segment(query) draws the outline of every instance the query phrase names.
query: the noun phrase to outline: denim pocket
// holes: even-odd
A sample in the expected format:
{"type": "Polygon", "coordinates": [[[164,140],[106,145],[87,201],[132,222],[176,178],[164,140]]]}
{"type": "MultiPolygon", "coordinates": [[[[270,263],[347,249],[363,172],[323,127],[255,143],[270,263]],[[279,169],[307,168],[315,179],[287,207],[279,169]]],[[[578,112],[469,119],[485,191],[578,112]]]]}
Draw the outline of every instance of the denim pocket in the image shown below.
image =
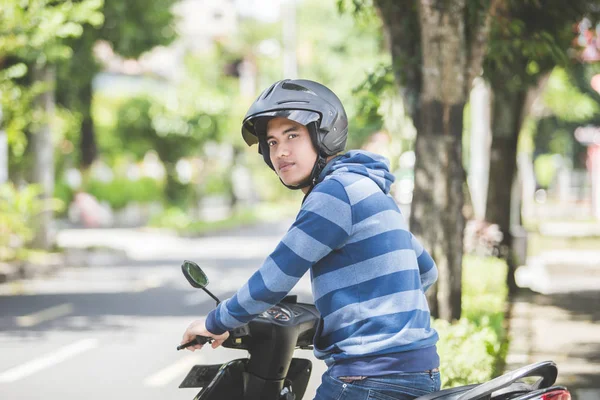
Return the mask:
{"type": "Polygon", "coordinates": [[[435,376],[429,373],[405,373],[376,377],[368,378],[358,383],[362,388],[369,389],[369,399],[386,400],[411,400],[417,397],[425,395],[435,391],[435,376]]]}
{"type": "Polygon", "coordinates": [[[428,393],[420,393],[421,391],[410,390],[402,391],[393,391],[387,390],[383,391],[377,390],[370,390],[367,399],[370,400],[411,400],[424,395],[428,393]]]}

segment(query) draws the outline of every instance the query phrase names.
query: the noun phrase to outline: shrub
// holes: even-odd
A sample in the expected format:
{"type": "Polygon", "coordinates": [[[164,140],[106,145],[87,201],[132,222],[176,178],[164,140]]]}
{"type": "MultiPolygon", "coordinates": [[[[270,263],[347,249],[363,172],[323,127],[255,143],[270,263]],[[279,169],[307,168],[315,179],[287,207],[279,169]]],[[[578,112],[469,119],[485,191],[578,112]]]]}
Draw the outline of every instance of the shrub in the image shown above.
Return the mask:
{"type": "Polygon", "coordinates": [[[104,182],[97,180],[91,180],[85,186],[84,190],[96,197],[100,201],[106,201],[114,209],[122,209],[130,202],[147,203],[162,199],[163,187],[161,183],[149,177],[144,177],[137,180],[131,180],[118,177],[108,182],[104,182]]]}
{"type": "MultiPolygon", "coordinates": [[[[16,259],[24,259],[27,255],[26,245],[28,245],[35,235],[35,219],[44,209],[44,203],[39,197],[41,190],[39,186],[35,185],[29,185],[21,189],[17,189],[13,184],[2,184],[0,187],[0,261],[10,261],[16,259]]],[[[52,210],[58,210],[62,208],[62,202],[57,199],[52,199],[50,206],[52,210]]]]}
{"type": "Polygon", "coordinates": [[[507,349],[506,334],[504,326],[504,317],[507,295],[505,280],[507,268],[503,260],[491,257],[480,257],[466,256],[463,265],[463,294],[462,301],[463,307],[461,320],[452,324],[441,320],[434,320],[433,325],[439,334],[438,350],[441,358],[442,387],[451,387],[487,381],[498,374],[498,366],[502,363],[507,349]]]}

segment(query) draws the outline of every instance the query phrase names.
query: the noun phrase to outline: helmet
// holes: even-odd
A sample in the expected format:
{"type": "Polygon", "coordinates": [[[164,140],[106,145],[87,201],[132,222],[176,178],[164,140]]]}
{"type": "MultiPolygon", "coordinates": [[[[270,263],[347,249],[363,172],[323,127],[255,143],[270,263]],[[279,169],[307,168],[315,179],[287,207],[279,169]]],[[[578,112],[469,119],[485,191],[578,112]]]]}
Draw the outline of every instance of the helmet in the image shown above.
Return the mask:
{"type": "Polygon", "coordinates": [[[285,79],[275,83],[261,93],[249,109],[244,118],[242,126],[242,135],[245,141],[249,146],[258,143],[260,153],[269,167],[274,169],[270,159],[269,148],[265,141],[267,123],[271,118],[282,117],[292,120],[307,127],[318,156],[315,166],[308,180],[297,186],[286,186],[293,189],[298,189],[313,184],[324,166],[326,157],[343,151],[345,147],[348,133],[348,121],[343,105],[337,96],[329,89],[323,85],[313,81],[300,79],[294,80],[285,79]]]}

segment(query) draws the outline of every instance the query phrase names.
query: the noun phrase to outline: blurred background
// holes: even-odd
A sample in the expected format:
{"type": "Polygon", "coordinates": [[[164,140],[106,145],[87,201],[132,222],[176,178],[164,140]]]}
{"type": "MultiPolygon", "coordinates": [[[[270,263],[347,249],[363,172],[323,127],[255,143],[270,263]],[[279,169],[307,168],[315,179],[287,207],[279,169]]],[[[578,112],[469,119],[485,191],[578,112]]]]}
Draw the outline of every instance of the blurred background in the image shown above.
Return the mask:
{"type": "MultiPolygon", "coordinates": [[[[11,399],[88,397],[194,398],[195,390],[176,388],[195,363],[218,363],[245,354],[225,349],[183,355],[174,350],[189,322],[210,312],[213,300],[189,287],[178,268],[184,258],[196,260],[210,276],[212,291],[223,299],[233,294],[259,266],[285,232],[300,207],[302,193],[287,190],[257,152],[244,144],[239,130],[246,110],[262,90],[281,78],[306,78],[326,84],[343,100],[351,124],[347,149],[364,149],[388,156],[396,181],[391,192],[414,232],[431,252],[440,269],[440,281],[428,297],[439,334],[444,387],[484,381],[520,365],[548,359],[558,362],[560,383],[569,386],[575,399],[600,399],[600,71],[600,5],[597,1],[541,2],[530,0],[445,1],[339,0],[129,0],[0,0],[0,354],[0,396],[11,399]]],[[[306,399],[313,395],[325,367],[313,357],[315,368],[306,399]]],[[[312,300],[307,276],[294,290],[304,302],[312,300]]]]}

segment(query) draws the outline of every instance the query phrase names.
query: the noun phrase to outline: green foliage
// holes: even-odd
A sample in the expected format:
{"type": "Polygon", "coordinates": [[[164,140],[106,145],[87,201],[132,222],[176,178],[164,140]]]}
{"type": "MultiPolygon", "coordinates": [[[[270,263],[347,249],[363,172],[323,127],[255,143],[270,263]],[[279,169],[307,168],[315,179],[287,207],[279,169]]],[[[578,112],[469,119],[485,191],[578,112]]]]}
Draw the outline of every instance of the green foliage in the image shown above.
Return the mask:
{"type": "Polygon", "coordinates": [[[298,62],[300,76],[318,81],[331,88],[342,100],[350,121],[350,131],[348,148],[360,147],[371,134],[382,128],[383,122],[379,108],[381,104],[381,95],[387,92],[393,81],[390,65],[390,57],[384,49],[383,38],[381,34],[381,23],[370,1],[337,1],[337,9],[332,3],[315,0],[306,0],[298,11],[298,35],[301,39],[298,44],[299,52],[298,62]]]}
{"type": "Polygon", "coordinates": [[[103,4],[103,0],[65,1],[58,2],[53,0],[25,0],[21,1],[7,0],[1,0],[0,5],[1,12],[0,17],[0,24],[2,31],[0,38],[0,54],[3,58],[7,56],[16,56],[20,59],[40,63],[50,63],[69,58],[73,50],[65,43],[64,39],[81,36],[83,29],[83,25],[87,23],[97,26],[103,22],[103,16],[99,11],[103,4]]]}
{"type": "Polygon", "coordinates": [[[503,326],[504,322],[504,313],[507,297],[507,290],[505,282],[507,268],[504,261],[490,257],[484,258],[472,256],[465,256],[463,264],[463,311],[461,320],[452,324],[442,320],[435,320],[432,325],[439,332],[440,340],[437,345],[441,361],[442,386],[446,388],[451,387],[487,381],[500,373],[498,366],[504,358],[507,349],[506,334],[503,326]]]}
{"type": "Polygon", "coordinates": [[[394,82],[394,77],[390,66],[379,65],[374,71],[368,74],[365,80],[355,87],[352,92],[357,102],[357,106],[356,113],[350,123],[353,128],[352,133],[349,137],[348,148],[359,148],[368,138],[374,132],[381,129],[384,123],[383,116],[381,111],[382,101],[387,93],[395,89],[394,82]]]}
{"type": "Polygon", "coordinates": [[[495,367],[496,355],[501,349],[500,340],[492,328],[488,326],[478,326],[463,317],[458,323],[450,324],[443,320],[436,320],[433,325],[438,332],[441,338],[437,346],[441,361],[442,386],[446,388],[484,382],[492,378],[492,372],[495,367]]]}
{"type": "MultiPolygon", "coordinates": [[[[149,177],[144,177],[134,180],[117,176],[116,178],[108,182],[92,179],[85,182],[79,190],[86,192],[94,196],[97,200],[106,202],[115,210],[122,209],[130,203],[140,203],[145,204],[163,200],[164,183],[149,177]]],[[[76,192],[64,181],[60,181],[55,184],[55,189],[54,196],[65,204],[70,204],[73,200],[76,192]]]]}
{"type": "Polygon", "coordinates": [[[111,44],[116,53],[128,58],[137,58],[144,52],[156,46],[170,44],[176,37],[174,22],[174,17],[171,10],[177,0],[155,0],[150,2],[142,0],[130,0],[126,1],[112,0],[105,0],[103,11],[106,21],[98,31],[97,39],[104,40],[111,44]]]}
{"type": "Polygon", "coordinates": [[[96,26],[103,22],[103,16],[99,11],[103,4],[102,0],[67,1],[35,0],[14,1],[10,0],[0,0],[0,85],[0,105],[4,113],[2,125],[6,130],[12,155],[18,159],[24,154],[27,143],[26,132],[30,126],[40,123],[45,116],[36,111],[32,101],[47,88],[39,83],[31,83],[31,66],[59,62],[73,57],[73,51],[66,41],[81,35],[85,24],[96,26]]]}
{"type": "MultiPolygon", "coordinates": [[[[61,201],[61,203],[65,205],[69,205],[73,200],[74,196],[74,192],[72,188],[64,181],[55,182],[54,189],[54,197],[61,201]]],[[[64,207],[62,211],[66,211],[68,207],[64,207]]]]}
{"type": "Polygon", "coordinates": [[[205,180],[203,184],[203,188],[202,192],[206,195],[220,195],[227,194],[231,193],[232,188],[231,187],[232,184],[230,179],[226,179],[225,171],[222,173],[214,173],[209,175],[205,180]]]}
{"type": "MultiPolygon", "coordinates": [[[[566,158],[571,165],[576,168],[585,168],[585,155],[587,148],[575,139],[574,132],[578,127],[588,125],[597,125],[600,121],[600,109],[599,105],[600,96],[591,89],[588,77],[594,74],[594,66],[579,66],[567,69],[561,68],[555,68],[549,77],[542,99],[545,107],[550,112],[536,121],[530,123],[525,132],[530,136],[536,154],[558,154],[566,158]]],[[[555,166],[543,158],[538,162],[537,171],[540,184],[545,187],[550,183],[555,172],[555,166]]]]}
{"type": "Polygon", "coordinates": [[[17,189],[13,184],[2,184],[0,187],[0,262],[5,261],[10,261],[16,259],[22,259],[27,256],[27,251],[24,247],[32,240],[35,234],[35,218],[43,211],[45,211],[46,203],[53,212],[60,210],[63,206],[62,202],[57,199],[53,199],[48,203],[40,199],[41,190],[39,186],[33,185],[26,186],[22,189],[17,189]]]}
{"type": "Polygon", "coordinates": [[[584,69],[578,69],[579,75],[574,71],[570,75],[567,70],[560,68],[555,68],[549,78],[543,98],[544,104],[559,118],[565,121],[583,122],[600,112],[600,107],[598,101],[592,97],[591,92],[583,93],[578,86],[574,85],[574,80],[579,79],[575,77],[584,73],[584,69]]]}
{"type": "Polygon", "coordinates": [[[166,105],[157,100],[146,97],[135,97],[126,101],[118,111],[116,133],[124,147],[140,158],[149,150],[155,150],[163,163],[168,164],[175,164],[180,158],[199,153],[199,146],[207,140],[214,137],[217,131],[216,121],[213,116],[201,111],[186,110],[191,114],[185,114],[178,104],[166,105]]]}
{"type": "Polygon", "coordinates": [[[549,187],[557,173],[556,156],[552,154],[543,154],[534,159],[534,167],[535,175],[540,186],[547,188],[549,187]]]}
{"type": "Polygon", "coordinates": [[[83,26],[83,31],[80,36],[69,41],[68,45],[77,50],[70,62],[60,63],[58,69],[57,102],[73,112],[81,115],[82,126],[87,127],[80,132],[86,136],[81,138],[81,164],[88,166],[96,155],[91,149],[95,149],[94,121],[91,116],[92,94],[92,80],[100,70],[93,53],[94,46],[100,41],[108,43],[117,54],[125,58],[137,58],[144,52],[161,45],[168,45],[175,39],[174,18],[171,9],[176,0],[161,0],[149,2],[138,0],[125,1],[113,0],[104,0],[101,10],[105,22],[99,25],[87,24],[83,26]],[[90,143],[86,146],[82,146],[86,142],[90,143]]]}
{"type": "Polygon", "coordinates": [[[497,258],[489,257],[480,257],[467,255],[464,259],[463,264],[464,268],[463,273],[463,317],[479,326],[487,325],[492,327],[499,336],[502,332],[502,324],[503,314],[505,310],[506,300],[508,294],[506,285],[504,283],[506,278],[507,268],[505,261],[497,258]]]}
{"type": "Polygon", "coordinates": [[[90,180],[85,186],[84,190],[94,196],[100,201],[107,201],[113,209],[120,209],[133,202],[142,203],[148,203],[161,200],[163,192],[163,185],[154,179],[148,177],[144,177],[136,180],[132,180],[125,178],[117,177],[111,181],[105,182],[94,180],[90,180]]]}
{"type": "Polygon", "coordinates": [[[493,86],[511,91],[522,91],[535,84],[542,75],[550,71],[557,65],[565,66],[569,64],[568,50],[573,39],[572,25],[587,13],[589,6],[589,2],[582,0],[574,0],[569,3],[569,7],[564,7],[563,3],[555,2],[548,4],[536,1],[508,0],[505,8],[501,7],[492,21],[486,56],[484,62],[484,76],[491,81],[493,86]]]}
{"type": "Polygon", "coordinates": [[[197,235],[237,227],[254,223],[258,220],[257,215],[252,209],[247,209],[237,210],[229,216],[221,220],[215,221],[204,221],[191,218],[189,214],[177,207],[169,207],[164,213],[154,216],[150,222],[151,226],[163,228],[173,229],[184,235],[197,235]]]}
{"type": "Polygon", "coordinates": [[[165,190],[167,198],[170,202],[184,204],[191,200],[192,192],[190,185],[177,181],[176,162],[182,158],[200,153],[200,146],[208,140],[215,137],[218,131],[216,118],[201,111],[186,107],[177,102],[170,104],[164,104],[156,99],[152,99],[148,97],[135,97],[126,101],[118,111],[115,133],[123,147],[140,158],[149,150],[155,150],[166,169],[167,179],[165,190]]]}

